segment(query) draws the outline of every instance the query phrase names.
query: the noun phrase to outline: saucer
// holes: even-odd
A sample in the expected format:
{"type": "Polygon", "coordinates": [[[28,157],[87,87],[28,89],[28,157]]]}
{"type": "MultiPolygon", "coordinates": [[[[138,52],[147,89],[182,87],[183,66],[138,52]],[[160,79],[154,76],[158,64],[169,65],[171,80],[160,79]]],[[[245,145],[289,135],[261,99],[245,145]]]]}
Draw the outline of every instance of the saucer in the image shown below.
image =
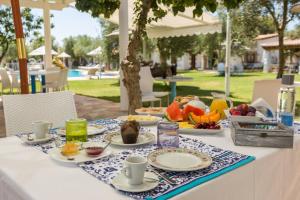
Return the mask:
{"type": "Polygon", "coordinates": [[[34,134],[30,134],[30,137],[34,140],[28,140],[28,135],[26,134],[27,135],[23,135],[21,138],[21,140],[25,143],[30,145],[39,144],[45,143],[51,140],[52,138],[53,137],[49,134],[46,134],[46,137],[45,138],[37,139],[36,138],[34,134]]]}
{"type": "Polygon", "coordinates": [[[133,144],[124,144],[122,138],[121,134],[118,132],[114,132],[110,133],[109,132],[106,136],[105,134],[104,140],[111,143],[113,145],[124,147],[129,147],[133,146],[144,145],[152,142],[155,141],[155,137],[154,134],[150,133],[143,133],[139,134],[138,139],[137,137],[137,142],[133,144]]]}
{"type": "Polygon", "coordinates": [[[117,189],[123,191],[136,193],[139,192],[143,192],[151,190],[157,187],[159,183],[158,178],[154,173],[150,172],[145,172],[145,176],[151,178],[156,179],[158,180],[153,182],[151,181],[145,181],[148,180],[144,178],[144,180],[142,184],[138,185],[130,185],[128,182],[128,178],[122,173],[118,174],[113,180],[112,178],[111,184],[117,189]]]}

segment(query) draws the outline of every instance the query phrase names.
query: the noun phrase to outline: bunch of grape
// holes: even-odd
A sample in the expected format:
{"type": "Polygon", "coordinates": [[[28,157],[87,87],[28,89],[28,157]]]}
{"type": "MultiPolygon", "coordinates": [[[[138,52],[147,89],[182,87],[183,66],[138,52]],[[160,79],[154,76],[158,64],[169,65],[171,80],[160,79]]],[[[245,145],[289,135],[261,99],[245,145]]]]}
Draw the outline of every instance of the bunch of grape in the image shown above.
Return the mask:
{"type": "Polygon", "coordinates": [[[194,128],[197,129],[220,129],[220,126],[218,125],[214,122],[210,122],[208,123],[200,123],[196,124],[194,128]]]}

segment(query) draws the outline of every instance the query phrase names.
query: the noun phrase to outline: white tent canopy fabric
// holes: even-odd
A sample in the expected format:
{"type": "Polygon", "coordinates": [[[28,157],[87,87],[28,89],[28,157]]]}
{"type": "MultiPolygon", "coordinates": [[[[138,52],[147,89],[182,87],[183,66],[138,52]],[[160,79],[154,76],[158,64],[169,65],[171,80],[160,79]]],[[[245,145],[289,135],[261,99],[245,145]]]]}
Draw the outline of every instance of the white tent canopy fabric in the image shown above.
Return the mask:
{"type": "MultiPolygon", "coordinates": [[[[218,17],[214,16],[208,12],[204,12],[202,16],[193,18],[193,8],[186,8],[185,12],[178,13],[175,17],[171,11],[164,17],[156,22],[154,20],[151,24],[147,25],[147,34],[149,38],[175,37],[182,36],[195,35],[211,33],[220,32],[222,31],[222,24],[218,17]]],[[[134,29],[133,20],[134,14],[133,10],[134,6],[134,0],[128,0],[128,29],[134,29]]],[[[110,18],[106,19],[112,23],[119,24],[119,11],[116,11],[110,18]]]]}
{"type": "MultiPolygon", "coordinates": [[[[52,10],[61,10],[66,7],[69,7],[70,3],[74,2],[74,0],[37,0],[20,0],[20,5],[21,7],[36,8],[40,8],[42,9],[47,7],[48,8],[52,10]]],[[[11,2],[11,0],[0,0],[0,4],[6,5],[10,6],[11,2]]]]}
{"type": "Polygon", "coordinates": [[[93,50],[88,53],[87,54],[87,55],[92,56],[96,56],[101,54],[102,53],[102,49],[99,45],[99,47],[93,50]]]}
{"type": "MultiPolygon", "coordinates": [[[[29,56],[44,56],[46,54],[45,51],[45,46],[42,46],[38,48],[29,53],[29,56]]],[[[51,51],[51,55],[58,55],[58,53],[52,49],[51,51]]]]}
{"type": "Polygon", "coordinates": [[[62,58],[68,58],[72,57],[68,54],[64,52],[60,53],[57,57],[62,58]]]}
{"type": "MultiPolygon", "coordinates": [[[[118,29],[115,30],[110,33],[104,36],[108,37],[113,36],[118,36],[120,34],[118,29]]],[[[131,34],[133,32],[130,30],[129,29],[128,34],[131,34]]]]}

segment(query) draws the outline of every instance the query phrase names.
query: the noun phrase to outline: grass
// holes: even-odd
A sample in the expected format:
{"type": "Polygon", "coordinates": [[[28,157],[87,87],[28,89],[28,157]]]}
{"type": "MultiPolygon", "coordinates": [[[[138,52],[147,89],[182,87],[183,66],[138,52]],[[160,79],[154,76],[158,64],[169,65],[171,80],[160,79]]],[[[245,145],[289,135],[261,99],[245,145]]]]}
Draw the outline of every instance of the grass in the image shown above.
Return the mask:
{"type": "MultiPolygon", "coordinates": [[[[185,76],[192,77],[194,81],[186,82],[181,82],[177,83],[177,95],[183,96],[186,95],[196,95],[207,104],[209,105],[212,99],[211,95],[210,93],[214,91],[217,92],[224,92],[225,85],[224,84],[224,77],[219,76],[212,72],[187,71],[181,73],[185,76]]],[[[115,102],[119,102],[120,96],[119,81],[116,79],[102,79],[100,80],[76,81],[70,81],[70,90],[78,94],[109,100],[115,102]]],[[[255,80],[268,79],[275,79],[276,74],[269,73],[267,74],[259,72],[247,72],[242,75],[232,76],[230,80],[231,89],[231,97],[235,105],[243,102],[248,103],[251,101],[252,96],[253,84],[255,80]]],[[[155,82],[154,89],[156,91],[169,91],[169,86],[161,82],[155,82]]],[[[296,96],[297,102],[297,107],[300,108],[300,88],[297,88],[297,92],[296,96]]],[[[300,109],[296,111],[296,116],[300,117],[300,109]]],[[[300,75],[296,75],[296,80],[300,82],[300,75]]]]}

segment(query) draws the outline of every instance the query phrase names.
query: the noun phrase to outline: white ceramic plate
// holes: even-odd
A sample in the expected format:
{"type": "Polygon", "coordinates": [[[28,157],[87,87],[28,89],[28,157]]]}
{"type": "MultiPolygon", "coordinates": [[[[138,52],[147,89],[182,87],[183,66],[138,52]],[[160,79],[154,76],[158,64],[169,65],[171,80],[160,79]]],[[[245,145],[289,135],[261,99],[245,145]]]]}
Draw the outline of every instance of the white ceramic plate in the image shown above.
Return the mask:
{"type": "Polygon", "coordinates": [[[204,135],[217,134],[221,133],[225,130],[221,128],[219,129],[202,129],[186,128],[180,128],[179,130],[178,128],[178,133],[181,134],[197,134],[201,135],[200,134],[204,135]]]}
{"type": "Polygon", "coordinates": [[[112,145],[121,146],[135,146],[147,144],[152,142],[156,139],[155,138],[154,134],[150,133],[140,133],[138,137],[137,142],[134,144],[124,144],[122,138],[121,134],[118,132],[112,132],[114,133],[110,133],[106,135],[105,134],[104,141],[105,139],[108,143],[110,140],[112,145]]]}
{"type": "MultiPolygon", "coordinates": [[[[158,123],[161,119],[160,117],[148,115],[132,115],[141,126],[154,125],[158,123]],[[146,120],[142,118],[144,118],[150,118],[148,121],[148,119],[146,120]]],[[[121,116],[116,119],[118,119],[122,121],[127,121],[129,116],[121,116]]]]}
{"type": "Polygon", "coordinates": [[[94,157],[91,157],[86,154],[85,150],[80,150],[78,154],[74,156],[69,156],[75,159],[73,160],[68,160],[67,157],[61,154],[61,149],[59,148],[54,148],[49,151],[49,156],[53,159],[60,162],[65,163],[75,163],[73,164],[84,162],[96,160],[100,158],[106,157],[107,156],[111,154],[111,150],[108,149],[108,148],[98,156],[94,157]]]}
{"type": "Polygon", "coordinates": [[[157,168],[162,169],[168,171],[173,171],[182,172],[193,171],[205,168],[211,165],[212,161],[211,157],[208,155],[204,153],[197,151],[189,149],[183,148],[163,148],[165,149],[160,149],[150,153],[148,156],[148,160],[149,164],[157,168]]]}
{"type": "MultiPolygon", "coordinates": [[[[106,131],[107,129],[104,127],[100,125],[88,125],[87,130],[88,134],[87,132],[88,136],[100,134],[106,131]]],[[[59,128],[55,130],[58,135],[66,136],[64,135],[66,135],[66,131],[65,128],[59,128]]]]}
{"type": "MultiPolygon", "coordinates": [[[[152,182],[145,181],[148,179],[144,179],[143,183],[139,185],[132,185],[128,184],[128,180],[126,176],[124,174],[120,173],[113,179],[112,178],[111,184],[117,189],[122,191],[133,192],[133,193],[138,192],[143,192],[151,190],[158,186],[159,182],[160,181],[150,181],[152,182]]],[[[158,180],[158,177],[153,173],[149,172],[145,172],[145,176],[148,177],[150,177],[158,180]]]]}
{"type": "Polygon", "coordinates": [[[230,110],[224,110],[224,112],[228,119],[230,119],[234,121],[245,122],[261,122],[263,118],[264,120],[265,118],[265,117],[261,112],[257,111],[256,110],[255,116],[243,116],[231,115],[229,111],[230,110]]]}
{"type": "Polygon", "coordinates": [[[21,138],[21,140],[25,143],[30,145],[39,144],[45,143],[51,140],[52,138],[53,137],[49,134],[46,134],[46,137],[41,139],[36,139],[34,134],[31,134],[30,137],[34,139],[32,140],[28,140],[28,136],[27,135],[23,135],[21,138]]]}
{"type": "Polygon", "coordinates": [[[162,108],[162,111],[160,112],[155,112],[151,111],[151,108],[147,108],[143,109],[144,108],[138,108],[140,109],[136,109],[135,112],[139,115],[150,115],[159,117],[163,117],[165,114],[165,112],[166,108],[162,108]]]}

